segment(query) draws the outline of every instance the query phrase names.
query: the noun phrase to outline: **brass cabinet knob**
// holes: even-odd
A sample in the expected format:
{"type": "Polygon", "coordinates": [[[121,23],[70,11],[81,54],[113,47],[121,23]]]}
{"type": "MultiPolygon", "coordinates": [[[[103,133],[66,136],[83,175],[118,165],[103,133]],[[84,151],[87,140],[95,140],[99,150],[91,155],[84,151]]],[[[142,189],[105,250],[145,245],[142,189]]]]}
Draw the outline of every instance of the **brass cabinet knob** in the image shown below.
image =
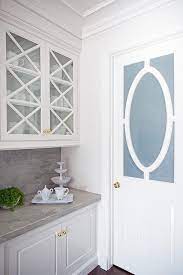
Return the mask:
{"type": "Polygon", "coordinates": [[[61,237],[67,235],[67,231],[65,230],[61,231],[56,233],[58,237],[61,237]]]}
{"type": "Polygon", "coordinates": [[[43,132],[45,134],[51,134],[52,130],[50,129],[44,129],[43,132]]]}
{"type": "Polygon", "coordinates": [[[116,182],[112,185],[114,185],[114,188],[117,188],[115,189],[120,188],[120,182],[116,181],[118,182],[116,182]]]}
{"type": "Polygon", "coordinates": [[[62,235],[62,232],[58,232],[57,235],[59,237],[63,236],[62,235]]]}

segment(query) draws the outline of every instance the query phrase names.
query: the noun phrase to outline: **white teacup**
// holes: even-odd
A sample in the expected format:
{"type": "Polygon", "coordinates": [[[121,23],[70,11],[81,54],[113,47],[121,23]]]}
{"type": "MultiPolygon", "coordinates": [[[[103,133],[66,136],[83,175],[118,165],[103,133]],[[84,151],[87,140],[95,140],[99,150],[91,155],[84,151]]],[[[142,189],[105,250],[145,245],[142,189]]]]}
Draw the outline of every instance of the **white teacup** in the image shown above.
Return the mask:
{"type": "Polygon", "coordinates": [[[69,191],[69,189],[68,188],[60,187],[56,187],[54,188],[56,195],[57,199],[60,200],[61,200],[68,195],[69,191]]]}

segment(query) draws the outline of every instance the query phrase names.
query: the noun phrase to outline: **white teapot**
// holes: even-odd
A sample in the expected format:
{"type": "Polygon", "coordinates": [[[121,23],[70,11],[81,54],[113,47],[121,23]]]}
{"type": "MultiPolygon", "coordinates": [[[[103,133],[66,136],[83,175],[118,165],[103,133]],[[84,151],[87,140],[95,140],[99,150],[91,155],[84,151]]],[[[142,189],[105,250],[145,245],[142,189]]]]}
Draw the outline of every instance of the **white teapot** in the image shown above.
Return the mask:
{"type": "Polygon", "coordinates": [[[40,194],[43,200],[48,200],[50,196],[53,191],[53,189],[48,189],[46,186],[46,184],[43,190],[40,190],[36,193],[40,194]]]}

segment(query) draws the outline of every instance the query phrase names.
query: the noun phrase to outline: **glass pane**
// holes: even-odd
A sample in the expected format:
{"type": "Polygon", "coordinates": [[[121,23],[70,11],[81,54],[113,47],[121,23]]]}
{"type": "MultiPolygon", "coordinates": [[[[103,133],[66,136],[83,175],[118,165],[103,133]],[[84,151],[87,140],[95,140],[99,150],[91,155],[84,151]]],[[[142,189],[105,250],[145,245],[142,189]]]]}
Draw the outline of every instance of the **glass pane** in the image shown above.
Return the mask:
{"type": "Polygon", "coordinates": [[[65,135],[70,135],[70,133],[66,128],[64,125],[62,125],[59,127],[58,128],[54,133],[54,134],[65,135]]]}
{"type": "Polygon", "coordinates": [[[35,76],[25,73],[17,71],[18,70],[13,70],[21,81],[25,84],[29,82],[33,79],[35,78],[35,76]]]}
{"type": "Polygon", "coordinates": [[[40,48],[39,48],[35,50],[30,52],[28,55],[31,60],[38,69],[40,70],[40,48]]]}
{"type": "Polygon", "coordinates": [[[7,70],[6,75],[7,73],[7,93],[8,95],[12,93],[14,91],[15,91],[21,87],[21,85],[15,77],[7,70]]]}
{"type": "Polygon", "coordinates": [[[52,102],[60,96],[60,94],[56,89],[52,83],[50,83],[50,102],[52,102]]]}
{"type": "Polygon", "coordinates": [[[67,92],[64,96],[65,96],[72,106],[73,106],[73,88],[67,92]]]}
{"type": "Polygon", "coordinates": [[[71,115],[65,122],[65,123],[72,132],[73,132],[73,115],[71,115]]]}
{"type": "Polygon", "coordinates": [[[22,120],[22,118],[9,106],[7,106],[7,129],[8,131],[16,125],[16,124],[22,120]]]}
{"type": "Polygon", "coordinates": [[[41,80],[39,79],[35,81],[29,85],[28,86],[29,89],[40,102],[41,100],[41,80]]]}
{"type": "Polygon", "coordinates": [[[61,110],[54,110],[57,115],[63,120],[68,116],[70,112],[65,111],[61,110]]]}
{"type": "Polygon", "coordinates": [[[16,56],[21,53],[20,49],[19,49],[9,36],[10,35],[6,34],[6,58],[7,60],[16,56]]]}
{"type": "Polygon", "coordinates": [[[53,77],[61,79],[69,82],[70,81],[68,77],[63,70],[59,70],[58,72],[53,75],[53,77]]]}
{"type": "Polygon", "coordinates": [[[29,119],[29,120],[37,129],[37,130],[41,131],[41,110],[40,109],[32,115],[29,119]]]}
{"type": "Polygon", "coordinates": [[[15,39],[21,47],[23,50],[27,50],[37,45],[37,44],[31,41],[24,38],[13,33],[10,34],[15,38],[15,39]]]}
{"type": "Polygon", "coordinates": [[[24,122],[19,126],[13,131],[12,130],[12,134],[37,134],[37,132],[30,126],[25,122],[24,122]]]}
{"type": "Polygon", "coordinates": [[[10,98],[13,99],[20,100],[30,102],[35,102],[33,103],[37,102],[27,90],[23,89],[23,90],[19,92],[12,97],[10,98]]]}
{"type": "Polygon", "coordinates": [[[12,105],[25,117],[29,115],[30,113],[34,111],[36,107],[24,106],[18,105],[14,103],[12,105]]]}
{"type": "Polygon", "coordinates": [[[166,109],[165,102],[163,94],[162,89],[158,81],[151,73],[147,73],[140,81],[135,91],[133,99],[131,108],[130,125],[132,141],[135,151],[141,163],[147,166],[151,165],[155,160],[159,154],[164,140],[166,125],[166,109]]]}
{"type": "Polygon", "coordinates": [[[65,67],[64,68],[65,70],[73,81],[73,63],[71,63],[65,67]]]}
{"type": "Polygon", "coordinates": [[[60,122],[58,118],[50,111],[50,126],[51,130],[54,130],[57,126],[57,124],[58,126],[60,122]]]}
{"type": "Polygon", "coordinates": [[[34,71],[36,71],[36,70],[31,63],[27,58],[26,56],[23,56],[17,59],[11,63],[12,65],[21,67],[27,69],[34,71]]]}
{"type": "Polygon", "coordinates": [[[54,81],[55,85],[57,86],[61,93],[62,92],[63,93],[64,92],[71,87],[70,86],[70,85],[57,82],[58,81],[54,81]]]}
{"type": "Polygon", "coordinates": [[[59,67],[59,65],[56,61],[52,54],[50,52],[50,73],[52,73],[56,71],[59,67]]]}
{"type": "Polygon", "coordinates": [[[62,96],[61,98],[54,102],[53,106],[61,107],[70,108],[70,106],[62,96]]]}
{"type": "Polygon", "coordinates": [[[71,59],[65,56],[53,51],[56,57],[62,66],[71,60],[71,59]]]}

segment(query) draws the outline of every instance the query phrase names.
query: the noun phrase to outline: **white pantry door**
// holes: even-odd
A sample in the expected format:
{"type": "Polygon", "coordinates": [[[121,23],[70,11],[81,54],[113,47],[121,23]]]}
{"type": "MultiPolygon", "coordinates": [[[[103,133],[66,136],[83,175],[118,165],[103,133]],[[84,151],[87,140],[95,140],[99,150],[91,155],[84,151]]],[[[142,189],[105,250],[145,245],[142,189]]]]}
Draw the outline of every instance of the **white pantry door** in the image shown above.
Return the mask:
{"type": "Polygon", "coordinates": [[[175,217],[182,220],[181,216],[182,203],[176,208],[180,199],[180,194],[183,194],[182,179],[183,147],[182,149],[183,131],[183,60],[182,54],[183,44],[181,40],[167,42],[130,51],[123,54],[114,56],[113,90],[114,94],[113,122],[114,127],[113,144],[113,179],[120,182],[120,188],[113,188],[114,231],[114,264],[136,275],[183,275],[182,260],[181,255],[183,254],[182,237],[180,239],[180,227],[176,227],[175,217]]]}

